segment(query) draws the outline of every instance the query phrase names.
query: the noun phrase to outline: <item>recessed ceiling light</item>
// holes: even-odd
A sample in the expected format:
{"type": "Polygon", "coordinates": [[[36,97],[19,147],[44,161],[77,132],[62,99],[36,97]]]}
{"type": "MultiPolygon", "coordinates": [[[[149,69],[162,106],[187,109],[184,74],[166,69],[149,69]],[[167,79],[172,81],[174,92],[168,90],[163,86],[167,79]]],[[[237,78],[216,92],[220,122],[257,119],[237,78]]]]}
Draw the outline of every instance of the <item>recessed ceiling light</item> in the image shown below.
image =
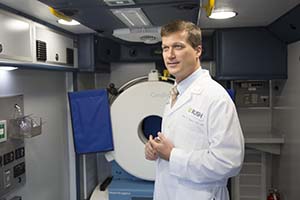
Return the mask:
{"type": "Polygon", "coordinates": [[[0,70],[9,71],[10,71],[18,69],[18,67],[6,66],[0,66],[0,70]]]}
{"type": "Polygon", "coordinates": [[[212,11],[211,16],[210,14],[209,18],[214,19],[226,19],[234,17],[238,14],[237,13],[233,11],[222,11],[214,10],[216,11],[212,11]]]}
{"type": "Polygon", "coordinates": [[[59,24],[73,26],[81,24],[77,21],[72,19],[71,21],[67,21],[63,19],[59,19],[58,22],[59,24]]]}
{"type": "Polygon", "coordinates": [[[109,6],[122,6],[135,5],[135,2],[132,0],[104,0],[105,3],[109,6]]]}

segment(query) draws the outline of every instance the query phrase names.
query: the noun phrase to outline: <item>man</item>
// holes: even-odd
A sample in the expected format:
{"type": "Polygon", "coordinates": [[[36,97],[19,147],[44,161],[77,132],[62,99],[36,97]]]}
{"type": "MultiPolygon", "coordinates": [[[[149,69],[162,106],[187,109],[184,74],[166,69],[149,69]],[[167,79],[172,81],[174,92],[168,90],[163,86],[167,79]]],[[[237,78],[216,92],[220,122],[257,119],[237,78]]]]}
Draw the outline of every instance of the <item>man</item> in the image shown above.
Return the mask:
{"type": "Polygon", "coordinates": [[[170,73],[175,77],[175,85],[179,93],[177,97],[174,95],[166,106],[163,118],[162,127],[162,132],[158,134],[158,138],[149,137],[149,140],[145,146],[145,157],[149,160],[156,160],[156,174],[154,194],[154,200],[228,200],[229,197],[226,185],[229,178],[238,174],[242,164],[244,155],[244,139],[234,104],[223,87],[213,80],[210,76],[208,71],[201,68],[199,59],[202,53],[201,40],[201,31],[199,27],[189,22],[178,20],[165,25],[161,30],[163,57],[165,65],[170,73]],[[172,98],[175,100],[171,103],[172,98]]]}

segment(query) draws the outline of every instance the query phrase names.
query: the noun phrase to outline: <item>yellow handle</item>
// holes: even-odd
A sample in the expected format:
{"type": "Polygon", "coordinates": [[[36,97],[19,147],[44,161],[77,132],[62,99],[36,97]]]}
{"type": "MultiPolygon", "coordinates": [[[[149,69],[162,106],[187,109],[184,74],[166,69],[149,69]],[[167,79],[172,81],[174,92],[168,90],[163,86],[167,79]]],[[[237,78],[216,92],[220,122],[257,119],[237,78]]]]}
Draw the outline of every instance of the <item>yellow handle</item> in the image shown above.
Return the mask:
{"type": "Polygon", "coordinates": [[[170,76],[169,72],[166,68],[164,71],[163,69],[163,73],[162,80],[163,80],[167,81],[169,76],[170,76]]]}
{"type": "Polygon", "coordinates": [[[49,8],[49,9],[52,14],[60,19],[62,19],[69,22],[73,19],[69,17],[60,12],[55,10],[54,8],[50,7],[49,8]]]}
{"type": "Polygon", "coordinates": [[[207,16],[208,18],[211,14],[213,9],[214,9],[215,5],[215,0],[208,0],[208,4],[204,6],[207,16]]]}

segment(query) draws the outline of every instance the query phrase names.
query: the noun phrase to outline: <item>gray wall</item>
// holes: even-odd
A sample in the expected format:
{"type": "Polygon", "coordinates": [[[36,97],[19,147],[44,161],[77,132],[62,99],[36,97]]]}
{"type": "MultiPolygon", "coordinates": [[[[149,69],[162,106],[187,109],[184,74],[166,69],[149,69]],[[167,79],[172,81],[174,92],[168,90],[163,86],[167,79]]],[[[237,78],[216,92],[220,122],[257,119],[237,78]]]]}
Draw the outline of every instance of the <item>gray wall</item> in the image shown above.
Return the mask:
{"type": "Polygon", "coordinates": [[[96,77],[96,87],[99,88],[105,88],[107,87],[109,83],[114,83],[116,87],[117,88],[118,88],[127,82],[135,78],[148,75],[151,69],[155,69],[155,63],[111,63],[111,73],[109,74],[97,74],[96,77]]]}
{"type": "Polygon", "coordinates": [[[285,137],[285,143],[282,147],[282,152],[277,161],[279,168],[278,186],[283,196],[283,200],[299,199],[299,195],[300,175],[299,171],[300,167],[300,158],[299,154],[300,148],[300,125],[299,121],[300,111],[300,88],[299,86],[300,62],[299,58],[300,54],[300,42],[296,42],[288,46],[288,79],[282,83],[278,83],[279,89],[275,91],[275,95],[274,102],[275,102],[273,114],[273,126],[274,131],[283,133],[285,137]]]}
{"type": "Polygon", "coordinates": [[[29,139],[25,139],[26,171],[27,180],[26,185],[9,196],[19,195],[23,197],[23,200],[65,200],[70,199],[69,194],[69,161],[68,157],[69,153],[68,146],[69,144],[67,140],[68,136],[68,124],[66,86],[66,74],[62,72],[40,71],[32,70],[18,70],[9,72],[0,71],[0,96],[19,94],[24,94],[24,114],[33,114],[42,118],[46,122],[43,126],[42,135],[29,139]]]}

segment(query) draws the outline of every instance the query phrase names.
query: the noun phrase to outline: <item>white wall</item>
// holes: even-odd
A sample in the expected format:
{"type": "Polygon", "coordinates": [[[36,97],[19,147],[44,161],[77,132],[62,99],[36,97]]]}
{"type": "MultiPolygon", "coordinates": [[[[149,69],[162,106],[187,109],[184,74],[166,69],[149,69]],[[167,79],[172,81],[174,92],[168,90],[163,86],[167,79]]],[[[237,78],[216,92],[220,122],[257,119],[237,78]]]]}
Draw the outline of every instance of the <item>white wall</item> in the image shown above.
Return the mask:
{"type": "Polygon", "coordinates": [[[0,96],[19,94],[24,94],[24,110],[25,114],[33,114],[42,118],[46,122],[43,126],[42,135],[29,139],[25,139],[26,179],[26,184],[21,188],[12,193],[9,198],[16,195],[22,196],[24,200],[66,200],[70,199],[69,194],[69,177],[68,140],[68,117],[66,89],[66,74],[63,72],[39,71],[33,70],[15,70],[17,71],[6,72],[0,71],[0,96]]]}
{"type": "Polygon", "coordinates": [[[282,200],[288,200],[299,199],[299,195],[300,175],[299,171],[300,167],[300,158],[299,154],[300,148],[300,125],[299,121],[300,111],[300,89],[299,85],[300,77],[300,41],[288,46],[288,78],[284,84],[279,87],[280,95],[279,93],[275,100],[276,102],[275,109],[273,113],[273,122],[274,130],[283,133],[285,137],[285,143],[282,147],[282,151],[279,160],[279,165],[275,168],[279,167],[279,171],[278,184],[280,190],[283,196],[282,200]]]}

